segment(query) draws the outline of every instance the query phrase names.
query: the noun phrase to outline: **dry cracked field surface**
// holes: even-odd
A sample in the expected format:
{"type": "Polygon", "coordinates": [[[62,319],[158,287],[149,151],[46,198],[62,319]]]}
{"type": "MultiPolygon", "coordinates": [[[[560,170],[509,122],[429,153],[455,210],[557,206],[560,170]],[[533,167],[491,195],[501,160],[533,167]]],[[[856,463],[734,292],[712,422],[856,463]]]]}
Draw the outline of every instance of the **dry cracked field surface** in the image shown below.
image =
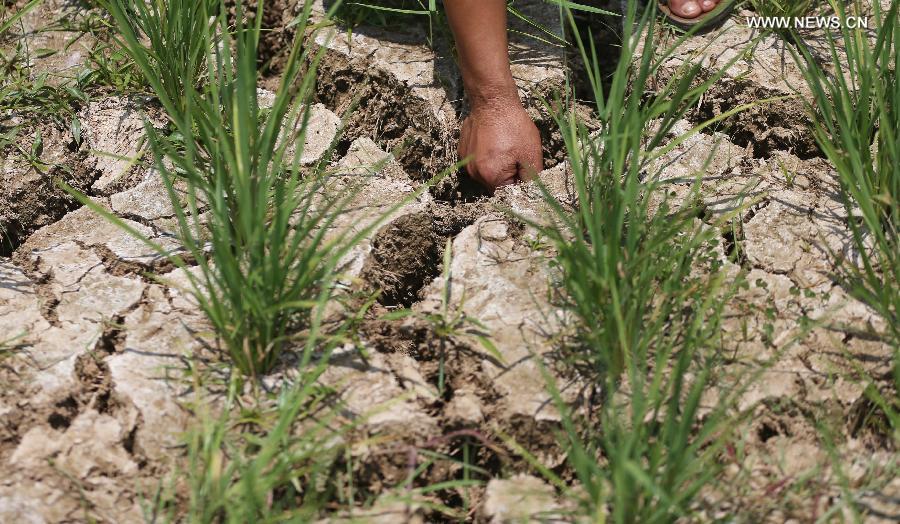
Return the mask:
{"type": "MultiPolygon", "coordinates": [[[[301,165],[327,161],[332,171],[363,187],[335,226],[361,230],[397,203],[405,202],[347,256],[341,279],[350,290],[382,289],[378,302],[359,323],[357,341],[338,349],[319,382],[332,388],[343,418],[356,424],[340,437],[346,456],[342,467],[372,504],[323,516],[326,521],[403,522],[443,521],[428,503],[399,503],[389,496],[416,467],[416,453],[438,452],[459,457],[461,436],[479,444],[473,462],[493,476],[469,492],[473,522],[516,522],[567,507],[556,490],[506,444],[513,439],[547,468],[571,481],[557,437],[561,417],[547,386],[543,362],[570,406],[594,403],[591,385],[554,362],[565,315],[554,302],[552,253],[535,230],[509,213],[541,221],[547,208],[538,186],[529,183],[486,194],[455,173],[417,194],[430,178],[456,161],[455,142],[464,108],[461,80],[449,52],[426,45],[426,30],[394,31],[364,26],[316,33],[311,43],[324,48],[311,126],[301,165]],[[446,369],[439,369],[436,340],[423,316],[438,309],[449,284],[452,307],[483,324],[501,360],[472,334],[456,333],[446,343],[446,369]],[[404,319],[385,319],[380,315],[401,305],[417,313],[404,319]],[[441,272],[446,240],[451,239],[450,284],[441,272]],[[444,391],[437,390],[439,372],[447,376],[444,391]]],[[[81,127],[41,113],[0,115],[4,129],[20,126],[17,140],[3,146],[0,162],[0,340],[15,338],[0,368],[0,522],[137,522],[146,520],[153,496],[162,484],[173,486],[175,507],[184,503],[185,434],[196,422],[200,404],[215,411],[221,393],[212,377],[222,368],[210,328],[186,287],[185,271],[64,193],[54,181],[61,178],[155,241],[177,250],[172,204],[157,170],[145,159],[144,125],[165,126],[165,116],[152,100],[106,89],[71,103],[81,127]]],[[[686,194],[700,172],[706,222],[745,204],[734,227],[721,231],[726,270],[745,269],[748,283],[727,303],[721,344],[728,357],[721,374],[758,373],[737,404],[752,414],[741,421],[721,480],[701,496],[701,518],[713,521],[731,515],[735,522],[814,522],[833,507],[847,484],[870,522],[896,522],[900,515],[900,486],[892,437],[868,418],[865,375],[888,381],[894,348],[869,334],[884,329],[884,320],[848,294],[833,278],[833,253],[853,254],[835,174],[809,134],[806,113],[792,99],[758,105],[680,145],[661,159],[672,192],[686,194]],[[833,450],[822,444],[821,420],[838,429],[833,450]]],[[[0,45],[26,45],[34,57],[27,65],[32,76],[49,73],[47,82],[66,83],[89,65],[97,36],[79,30],[97,12],[77,2],[48,0],[22,18],[0,45]]],[[[512,45],[513,74],[543,136],[548,167],[540,178],[564,206],[573,202],[565,149],[542,100],[566,84],[567,56],[560,49],[514,33],[512,45]]],[[[792,94],[803,83],[778,36],[766,35],[712,87],[678,130],[751,101],[792,94]]],[[[670,62],[673,73],[684,61],[701,61],[710,75],[758,35],[730,20],[718,36],[692,38],[670,62]]],[[[273,57],[290,37],[291,1],[267,44],[273,57]]],[[[559,27],[556,8],[526,0],[519,9],[552,27],[559,27]]],[[[420,477],[425,485],[456,477],[459,466],[437,462],[420,477]]],[[[459,496],[440,492],[428,501],[459,506],[459,496]]],[[[277,85],[277,72],[261,81],[262,97],[277,85]]]]}

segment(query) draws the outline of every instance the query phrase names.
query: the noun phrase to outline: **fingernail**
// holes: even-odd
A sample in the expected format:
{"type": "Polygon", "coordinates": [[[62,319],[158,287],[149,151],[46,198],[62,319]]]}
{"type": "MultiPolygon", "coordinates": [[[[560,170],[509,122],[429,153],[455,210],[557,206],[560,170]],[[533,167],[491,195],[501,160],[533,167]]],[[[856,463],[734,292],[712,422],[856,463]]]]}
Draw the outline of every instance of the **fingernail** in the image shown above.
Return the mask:
{"type": "Polygon", "coordinates": [[[701,9],[699,5],[695,2],[691,1],[685,3],[682,7],[682,11],[685,15],[689,16],[697,14],[701,9]]]}

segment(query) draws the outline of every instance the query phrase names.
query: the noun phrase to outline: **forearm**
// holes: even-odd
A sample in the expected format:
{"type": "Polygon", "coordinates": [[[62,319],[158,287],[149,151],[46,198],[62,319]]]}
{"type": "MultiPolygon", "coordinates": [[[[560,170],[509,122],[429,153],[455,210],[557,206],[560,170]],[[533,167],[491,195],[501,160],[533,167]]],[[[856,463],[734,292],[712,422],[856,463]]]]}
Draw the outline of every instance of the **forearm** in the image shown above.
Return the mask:
{"type": "Polygon", "coordinates": [[[465,89],[473,106],[488,104],[497,99],[509,100],[518,98],[516,86],[510,71],[507,34],[506,0],[445,0],[445,6],[450,25],[455,37],[465,89]]]}

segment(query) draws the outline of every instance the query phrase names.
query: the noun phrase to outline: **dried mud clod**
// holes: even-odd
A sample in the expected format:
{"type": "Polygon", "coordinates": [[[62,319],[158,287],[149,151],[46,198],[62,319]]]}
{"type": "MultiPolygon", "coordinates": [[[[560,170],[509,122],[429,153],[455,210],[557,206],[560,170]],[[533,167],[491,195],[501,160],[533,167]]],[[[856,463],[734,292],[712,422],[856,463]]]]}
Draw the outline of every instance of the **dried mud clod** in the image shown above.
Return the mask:
{"type": "Polygon", "coordinates": [[[440,261],[443,247],[438,236],[433,232],[431,216],[427,213],[421,212],[402,216],[384,227],[377,233],[372,243],[372,251],[363,269],[363,279],[380,291],[379,302],[384,305],[409,307],[418,299],[418,293],[440,270],[440,261]]]}
{"type": "MultiPolygon", "coordinates": [[[[889,468],[891,448],[878,445],[870,446],[874,441],[854,436],[852,427],[844,427],[842,423],[847,408],[832,401],[812,402],[786,397],[772,396],[761,400],[752,410],[753,416],[737,432],[745,446],[740,452],[734,444],[727,445],[722,458],[727,464],[723,486],[733,483],[740,484],[742,492],[737,498],[725,487],[722,493],[724,499],[716,502],[719,510],[744,516],[755,522],[772,522],[806,518],[810,515],[826,511],[842,491],[836,485],[836,476],[858,491],[868,475],[867,468],[889,468]],[[828,446],[838,449],[854,449],[860,451],[843,459],[839,470],[829,455],[828,446]],[[813,497],[803,496],[812,492],[813,497]]],[[[710,488],[710,493],[720,488],[710,488]]]]}
{"type": "Polygon", "coordinates": [[[177,397],[168,381],[162,380],[162,368],[176,363],[165,354],[184,345],[160,338],[175,334],[186,315],[161,316],[172,309],[162,289],[127,277],[112,275],[90,245],[109,245],[123,256],[124,238],[83,208],[31,237],[16,255],[22,266],[4,263],[2,279],[13,287],[0,289],[0,332],[6,332],[10,321],[19,318],[23,336],[20,351],[5,362],[1,378],[11,386],[0,397],[0,503],[0,521],[19,521],[22,515],[37,515],[49,522],[91,521],[141,521],[140,493],[150,489],[169,473],[178,454],[171,452],[178,436],[167,428],[183,427],[179,411],[171,407],[177,397]],[[44,313],[43,302],[51,296],[56,300],[51,319],[44,313]]]}
{"type": "Polygon", "coordinates": [[[88,192],[98,175],[90,166],[87,151],[74,141],[69,132],[52,123],[36,125],[30,132],[20,131],[20,136],[31,138],[22,142],[21,146],[29,154],[23,154],[9,146],[0,152],[4,159],[0,161],[0,256],[9,256],[28,236],[44,226],[51,224],[79,205],[76,199],[57,185],[61,181],[82,192],[88,192]]]}
{"type": "Polygon", "coordinates": [[[342,54],[328,50],[319,65],[317,73],[318,78],[315,99],[339,115],[347,114],[346,125],[339,148],[339,153],[344,154],[355,139],[361,137],[372,137],[383,149],[393,152],[404,169],[414,180],[425,180],[453,163],[451,156],[455,153],[449,145],[454,142],[450,135],[450,129],[435,118],[434,111],[427,101],[412,94],[409,87],[386,72],[377,68],[362,69],[342,54]]]}
{"type": "Polygon", "coordinates": [[[493,210],[494,202],[486,198],[480,198],[470,202],[435,202],[428,210],[432,217],[432,226],[436,234],[444,238],[454,237],[483,216],[493,210]]]}
{"type": "Polygon", "coordinates": [[[490,192],[467,175],[462,170],[449,174],[428,189],[435,200],[452,204],[465,204],[483,201],[490,196],[490,192]]]}
{"type": "MultiPolygon", "coordinates": [[[[775,100],[754,106],[723,121],[717,130],[729,136],[735,144],[747,148],[755,158],[768,158],[778,151],[786,151],[803,160],[824,156],[809,130],[811,126],[806,108],[794,99],[787,100],[775,100]]],[[[780,93],[773,91],[767,91],[759,86],[738,80],[718,81],[705,94],[699,106],[688,115],[694,124],[698,124],[709,120],[743,105],[756,103],[761,99],[777,97],[780,93]]]]}
{"type": "MultiPolygon", "coordinates": [[[[162,126],[161,109],[144,100],[113,96],[92,101],[82,107],[72,107],[83,127],[79,137],[74,136],[71,128],[51,120],[25,125],[19,128],[17,143],[8,145],[0,153],[0,256],[8,256],[32,234],[41,228],[55,223],[69,212],[79,207],[80,203],[58,184],[63,182],[82,194],[93,196],[108,195],[129,189],[138,184],[146,173],[142,163],[136,161],[143,142],[145,117],[157,127],[162,126]]],[[[0,129],[4,129],[5,122],[0,122],[0,129]]],[[[13,123],[21,120],[15,116],[13,123]]]]}
{"type": "MultiPolygon", "coordinates": [[[[795,44],[787,42],[775,34],[760,32],[741,23],[739,14],[724,22],[720,29],[707,35],[699,35],[680,43],[678,51],[664,60],[658,72],[657,84],[661,85],[686,73],[686,66],[700,65],[699,72],[692,82],[695,87],[715,74],[719,78],[704,94],[698,107],[687,115],[695,125],[742,106],[743,111],[721,122],[714,128],[729,136],[732,142],[747,149],[749,156],[756,158],[768,158],[780,152],[788,152],[802,159],[810,159],[822,155],[810,130],[811,123],[804,100],[810,97],[802,69],[793,59],[791,47],[795,44]]],[[[675,44],[675,39],[665,32],[657,42],[663,49],[675,44]]]]}

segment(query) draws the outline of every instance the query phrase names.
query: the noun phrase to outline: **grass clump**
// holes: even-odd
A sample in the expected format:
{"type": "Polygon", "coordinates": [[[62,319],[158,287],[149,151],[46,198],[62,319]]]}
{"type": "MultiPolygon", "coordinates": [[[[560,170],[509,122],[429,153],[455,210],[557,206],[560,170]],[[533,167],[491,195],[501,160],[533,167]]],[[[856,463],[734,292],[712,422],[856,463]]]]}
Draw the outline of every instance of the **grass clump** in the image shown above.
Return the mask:
{"type": "Polygon", "coordinates": [[[0,40],[4,37],[9,29],[15,25],[20,20],[39,5],[44,0],[30,0],[15,11],[10,12],[10,8],[4,3],[0,3],[0,40]]]}
{"type": "MultiPolygon", "coordinates": [[[[579,208],[572,214],[549,197],[557,226],[541,228],[558,250],[556,262],[562,271],[566,305],[585,328],[578,333],[585,350],[571,355],[599,375],[619,376],[631,364],[632,356],[646,352],[664,338],[681,339],[693,321],[705,318],[706,309],[701,304],[714,290],[711,279],[692,277],[692,267],[707,267],[712,274],[722,269],[721,262],[709,252],[718,241],[718,231],[699,223],[697,186],[683,204],[673,204],[666,196],[660,170],[653,162],[714,121],[708,122],[671,141],[668,137],[675,125],[718,76],[714,76],[693,87],[701,66],[690,65],[648,100],[641,95],[649,92],[656,73],[671,50],[656,58],[655,24],[650,14],[644,14],[640,25],[646,37],[642,42],[635,36],[623,40],[621,56],[607,91],[604,87],[597,59],[589,55],[576,31],[575,35],[587,63],[600,129],[594,132],[572,111],[557,118],[569,154],[579,208]]],[[[717,122],[744,108],[739,108],[715,118],[717,122]]]]}
{"type": "MultiPolygon", "coordinates": [[[[894,347],[893,378],[894,397],[900,389],[900,251],[900,101],[900,1],[892,0],[885,11],[879,2],[871,2],[871,13],[876,29],[874,35],[861,30],[842,27],[839,34],[827,33],[829,59],[824,66],[805,46],[795,52],[795,57],[802,68],[812,95],[809,105],[816,141],[837,172],[841,196],[848,218],[847,223],[852,234],[852,254],[838,256],[837,277],[850,294],[873,309],[884,319],[886,327],[882,337],[894,347]]],[[[896,401],[889,401],[871,386],[866,395],[886,413],[894,429],[894,439],[900,435],[900,407],[896,401]]],[[[840,18],[864,13],[862,4],[831,1],[831,6],[840,18]]]]}
{"type": "Polygon", "coordinates": [[[816,13],[814,11],[818,4],[818,0],[751,0],[750,4],[753,10],[759,15],[769,17],[786,17],[790,18],[812,16],[816,13]]]}
{"type": "Polygon", "coordinates": [[[56,51],[49,49],[30,49],[22,35],[11,32],[13,28],[21,26],[23,19],[41,5],[42,0],[31,0],[14,11],[0,2],[0,44],[4,44],[0,50],[0,69],[3,73],[0,77],[0,134],[0,147],[4,146],[13,139],[6,135],[10,130],[3,125],[11,114],[40,114],[43,119],[51,119],[62,123],[66,117],[74,119],[73,104],[84,103],[89,97],[84,93],[88,85],[79,79],[75,81],[53,82],[56,72],[44,71],[38,74],[33,73],[34,58],[52,55],[56,51]]]}
{"type": "MultiPolygon", "coordinates": [[[[157,93],[173,124],[169,135],[146,126],[157,169],[162,177],[172,202],[184,251],[173,255],[148,238],[143,239],[185,271],[198,302],[237,370],[250,377],[266,373],[275,366],[284,347],[308,324],[311,310],[332,294],[333,277],[339,260],[371,227],[351,238],[329,231],[348,196],[328,197],[325,188],[330,180],[322,165],[302,170],[299,162],[309,124],[311,96],[316,66],[321,55],[295,42],[285,66],[284,79],[270,108],[261,107],[257,89],[257,56],[262,17],[245,27],[239,2],[235,27],[229,27],[222,4],[180,10],[126,11],[121,2],[109,4],[122,31],[122,43],[157,93]],[[170,40],[149,38],[149,48],[142,43],[145,32],[168,34],[153,25],[159,23],[181,33],[170,41],[183,42],[188,49],[203,48],[203,56],[190,51],[186,72],[204,71],[206,76],[196,85],[187,77],[179,79],[173,70],[170,84],[162,80],[160,68],[170,40]],[[195,21],[171,23],[162,19],[169,16],[195,17],[195,21]],[[206,22],[211,15],[217,22],[206,22]]],[[[307,2],[297,20],[298,35],[306,32],[313,3],[307,2]]],[[[82,201],[137,236],[133,229],[83,196],[82,201]]]]}
{"type": "MultiPolygon", "coordinates": [[[[698,495],[721,471],[718,456],[729,437],[731,396],[722,392],[716,406],[701,408],[701,398],[712,382],[724,305],[742,279],[739,270],[729,268],[716,252],[719,230],[699,222],[698,182],[682,204],[669,200],[658,159],[714,121],[709,121],[672,140],[672,130],[720,73],[698,83],[700,65],[687,65],[659,89],[654,83],[661,66],[683,40],[666,49],[658,49],[654,9],[639,18],[632,4],[624,25],[637,30],[622,41],[620,59],[606,89],[593,45],[587,50],[577,29],[574,34],[587,67],[599,129],[592,131],[574,111],[559,115],[558,122],[567,147],[577,201],[575,211],[569,211],[548,194],[546,199],[553,211],[549,226],[537,226],[556,248],[563,302],[577,324],[576,341],[564,352],[567,359],[598,385],[599,405],[584,419],[564,418],[563,444],[582,491],[573,494],[557,476],[545,470],[545,474],[579,503],[579,513],[597,522],[636,523],[673,522],[692,513],[698,495]]],[[[731,216],[722,216],[720,226],[726,225],[731,216]]],[[[715,118],[726,118],[744,107],[715,118]]]]}
{"type": "Polygon", "coordinates": [[[136,2],[129,0],[98,0],[98,4],[109,12],[114,22],[117,36],[112,37],[123,49],[127,49],[163,106],[173,115],[184,115],[188,110],[186,94],[205,83],[205,70],[210,49],[218,43],[216,32],[222,1],[218,0],[153,0],[149,2],[136,2]]]}
{"type": "Polygon", "coordinates": [[[187,434],[189,501],[185,520],[192,523],[247,522],[307,522],[315,520],[327,503],[337,498],[339,476],[336,467],[342,455],[341,430],[333,428],[338,411],[323,405],[330,394],[314,382],[324,368],[324,364],[313,374],[303,376],[300,384],[285,387],[269,408],[242,411],[238,424],[234,412],[237,405],[229,403],[219,416],[208,415],[187,434]]]}
{"type": "MultiPolygon", "coordinates": [[[[896,345],[900,345],[900,246],[897,239],[900,232],[900,81],[897,71],[900,60],[900,2],[893,0],[885,12],[877,1],[872,4],[877,30],[874,37],[861,30],[842,28],[839,35],[828,34],[831,64],[841,64],[831,72],[804,47],[795,55],[803,68],[812,96],[809,108],[813,115],[814,133],[819,146],[836,169],[853,239],[854,255],[858,255],[858,261],[843,258],[839,274],[851,294],[874,309],[885,319],[889,338],[896,345]]],[[[842,19],[849,14],[844,2],[832,2],[832,7],[842,19]]],[[[863,13],[861,4],[855,3],[855,13],[863,13]]]]}
{"type": "Polygon", "coordinates": [[[315,315],[302,349],[304,353],[320,355],[315,362],[264,394],[248,395],[240,377],[231,376],[221,385],[215,376],[191,367],[186,375],[196,395],[185,402],[196,418],[182,437],[184,458],[168,480],[160,482],[155,491],[143,496],[142,505],[145,522],[188,522],[194,524],[261,522],[311,522],[346,503],[346,484],[351,481],[338,466],[346,457],[345,436],[354,426],[341,417],[342,411],[335,401],[335,391],[321,384],[320,378],[329,365],[329,356],[342,337],[322,331],[322,315],[315,315]],[[209,397],[210,385],[223,386],[224,395],[209,397]]]}

